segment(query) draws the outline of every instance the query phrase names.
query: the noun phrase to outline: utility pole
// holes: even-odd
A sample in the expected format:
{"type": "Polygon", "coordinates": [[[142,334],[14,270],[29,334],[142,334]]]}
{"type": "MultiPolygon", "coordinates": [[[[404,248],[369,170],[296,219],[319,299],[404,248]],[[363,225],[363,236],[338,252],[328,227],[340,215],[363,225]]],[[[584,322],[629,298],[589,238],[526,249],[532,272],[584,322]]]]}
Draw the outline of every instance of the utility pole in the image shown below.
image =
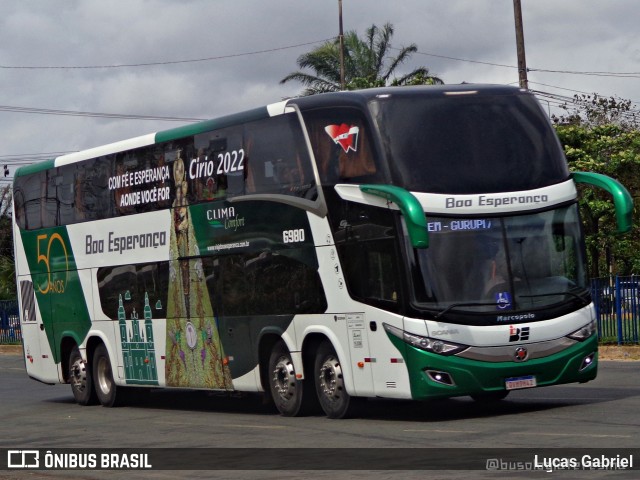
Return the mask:
{"type": "Polygon", "coordinates": [[[515,26],[516,36],[517,56],[519,79],[519,84],[521,88],[528,89],[528,83],[526,62],[524,40],[523,25],[521,7],[521,0],[513,0],[514,8],[515,26]]]}
{"type": "Polygon", "coordinates": [[[344,55],[344,42],[343,27],[342,4],[342,0],[338,0],[339,6],[339,37],[340,59],[340,89],[345,91],[345,78],[344,55]]]}

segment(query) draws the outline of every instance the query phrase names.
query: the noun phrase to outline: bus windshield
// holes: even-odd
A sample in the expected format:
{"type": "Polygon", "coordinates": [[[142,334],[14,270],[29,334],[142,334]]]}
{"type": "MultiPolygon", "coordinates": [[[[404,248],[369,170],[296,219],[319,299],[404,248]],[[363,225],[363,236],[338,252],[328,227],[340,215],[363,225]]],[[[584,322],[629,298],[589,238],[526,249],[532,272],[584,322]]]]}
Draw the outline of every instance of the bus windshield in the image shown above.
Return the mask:
{"type": "Polygon", "coordinates": [[[395,183],[411,191],[437,193],[466,194],[529,190],[566,181],[570,177],[560,145],[550,124],[533,96],[514,93],[507,95],[477,95],[471,90],[464,95],[405,96],[401,93],[371,101],[370,108],[377,125],[395,183]]]}
{"type": "Polygon", "coordinates": [[[530,312],[562,305],[575,309],[575,300],[583,306],[589,303],[584,259],[582,254],[577,206],[573,204],[554,210],[523,215],[497,218],[460,218],[428,217],[428,228],[430,232],[430,245],[428,249],[415,250],[414,287],[414,300],[420,307],[440,314],[459,313],[512,314],[516,312],[530,312]]]}

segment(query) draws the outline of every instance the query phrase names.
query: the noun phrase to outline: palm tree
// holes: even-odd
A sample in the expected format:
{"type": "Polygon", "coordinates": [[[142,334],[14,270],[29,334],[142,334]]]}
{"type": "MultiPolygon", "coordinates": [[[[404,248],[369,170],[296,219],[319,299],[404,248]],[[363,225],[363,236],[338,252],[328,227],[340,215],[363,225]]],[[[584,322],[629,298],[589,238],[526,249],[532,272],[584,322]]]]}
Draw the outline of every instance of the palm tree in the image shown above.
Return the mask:
{"type": "MultiPolygon", "coordinates": [[[[347,32],[344,37],[345,86],[347,90],[385,86],[393,86],[427,84],[444,84],[440,78],[430,75],[427,67],[420,67],[398,78],[393,75],[400,65],[418,50],[415,44],[401,48],[395,58],[389,55],[394,28],[388,23],[380,29],[375,24],[367,30],[365,38],[360,39],[355,31],[347,32]]],[[[281,84],[295,79],[307,87],[301,95],[311,95],[319,93],[340,91],[340,48],[339,39],[326,42],[312,51],[302,55],[296,61],[301,69],[312,69],[313,74],[302,71],[293,72],[281,80],[281,84]]]]}

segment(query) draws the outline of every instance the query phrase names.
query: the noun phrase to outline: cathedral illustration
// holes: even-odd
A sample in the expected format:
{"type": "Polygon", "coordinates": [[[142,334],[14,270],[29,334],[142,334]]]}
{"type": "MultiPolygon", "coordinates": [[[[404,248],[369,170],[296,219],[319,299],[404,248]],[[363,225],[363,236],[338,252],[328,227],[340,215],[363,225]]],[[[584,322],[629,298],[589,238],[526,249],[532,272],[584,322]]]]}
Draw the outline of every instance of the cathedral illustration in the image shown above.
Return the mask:
{"type": "MultiPolygon", "coordinates": [[[[133,308],[129,324],[127,320],[122,295],[119,296],[118,318],[121,338],[126,384],[143,385],[158,385],[158,380],[152,324],[152,311],[147,293],[145,293],[144,320],[139,320],[137,312],[133,308]]],[[[125,299],[131,299],[128,291],[125,295],[125,299]]]]}

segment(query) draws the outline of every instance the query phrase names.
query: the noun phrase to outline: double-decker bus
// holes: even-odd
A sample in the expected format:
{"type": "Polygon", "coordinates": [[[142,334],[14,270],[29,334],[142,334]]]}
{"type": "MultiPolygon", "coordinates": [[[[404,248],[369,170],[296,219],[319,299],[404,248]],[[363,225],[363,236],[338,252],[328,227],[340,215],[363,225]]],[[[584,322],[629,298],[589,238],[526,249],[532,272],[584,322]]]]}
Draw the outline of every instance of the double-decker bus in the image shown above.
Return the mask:
{"type": "Polygon", "coordinates": [[[594,311],[587,282],[576,183],[591,183],[612,193],[620,231],[630,230],[632,203],[628,192],[615,180],[595,173],[570,173],[557,137],[535,97],[515,87],[460,85],[373,89],[296,98],[238,114],[156,133],[67,155],[19,169],[14,178],[14,243],[25,360],[28,376],[45,383],[69,383],[77,403],[114,406],[138,387],[169,387],[265,393],[283,415],[296,416],[319,407],[331,418],[347,417],[364,397],[424,400],[467,395],[477,399],[502,399],[512,390],[594,380],[597,372],[597,340],[594,311]]]}

